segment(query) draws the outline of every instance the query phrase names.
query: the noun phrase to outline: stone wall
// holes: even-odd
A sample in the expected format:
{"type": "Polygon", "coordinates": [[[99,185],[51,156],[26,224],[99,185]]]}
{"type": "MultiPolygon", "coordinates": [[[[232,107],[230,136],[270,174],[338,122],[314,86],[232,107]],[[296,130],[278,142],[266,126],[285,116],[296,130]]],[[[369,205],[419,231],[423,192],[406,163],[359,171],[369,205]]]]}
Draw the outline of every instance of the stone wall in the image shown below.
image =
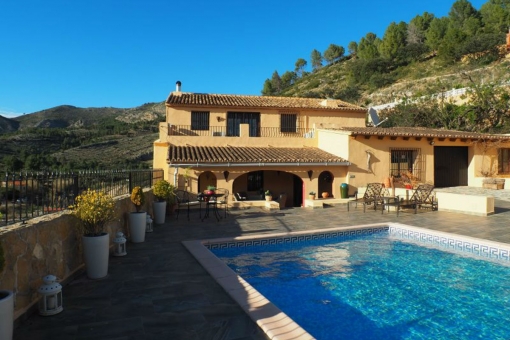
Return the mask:
{"type": "MultiPolygon", "coordinates": [[[[15,292],[15,320],[26,312],[41,298],[36,289],[41,286],[43,277],[49,274],[55,275],[61,281],[68,281],[77,273],[84,269],[82,250],[81,235],[77,227],[80,222],[68,211],[32,218],[24,224],[19,223],[6,227],[0,227],[0,244],[3,248],[5,259],[5,268],[0,274],[0,289],[9,290],[15,292]]],[[[111,242],[117,231],[122,231],[125,235],[129,236],[128,220],[129,212],[134,211],[129,195],[115,197],[117,217],[107,226],[111,242]]],[[[152,192],[146,192],[146,203],[143,209],[152,215],[152,192]]],[[[111,243],[111,252],[114,245],[111,243]]]]}

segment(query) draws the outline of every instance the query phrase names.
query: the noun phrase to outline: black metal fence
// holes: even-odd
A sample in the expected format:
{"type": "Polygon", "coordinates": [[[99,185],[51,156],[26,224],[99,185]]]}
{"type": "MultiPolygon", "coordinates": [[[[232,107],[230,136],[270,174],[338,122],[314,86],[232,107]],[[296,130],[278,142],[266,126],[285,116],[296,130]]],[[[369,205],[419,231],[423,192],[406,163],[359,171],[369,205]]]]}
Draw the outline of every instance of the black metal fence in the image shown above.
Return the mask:
{"type": "Polygon", "coordinates": [[[68,173],[27,172],[23,173],[7,173],[1,185],[0,198],[0,211],[3,215],[0,224],[2,226],[18,222],[22,222],[35,217],[64,210],[73,205],[75,196],[88,189],[103,191],[114,197],[130,193],[135,186],[140,186],[144,188],[151,188],[154,182],[163,179],[164,173],[160,168],[153,170],[119,170],[83,171],[68,173]]]}

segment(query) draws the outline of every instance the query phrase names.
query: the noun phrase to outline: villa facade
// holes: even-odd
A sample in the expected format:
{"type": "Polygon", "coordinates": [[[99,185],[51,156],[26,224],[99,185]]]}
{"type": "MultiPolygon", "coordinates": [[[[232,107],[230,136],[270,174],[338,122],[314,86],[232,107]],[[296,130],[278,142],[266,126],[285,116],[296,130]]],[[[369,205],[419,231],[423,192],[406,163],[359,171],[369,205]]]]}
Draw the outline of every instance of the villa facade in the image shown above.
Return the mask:
{"type": "Polygon", "coordinates": [[[404,185],[403,179],[409,178],[416,182],[433,183],[436,187],[459,186],[481,186],[483,175],[503,177],[510,172],[510,136],[420,128],[396,128],[366,127],[367,112],[365,108],[338,100],[307,98],[206,94],[182,92],[178,81],[176,91],[170,93],[166,101],[166,120],[159,125],[159,139],[154,142],[154,168],[164,168],[166,179],[180,188],[193,192],[201,192],[211,185],[227,189],[230,193],[243,192],[251,199],[260,199],[263,191],[270,190],[274,197],[285,192],[288,206],[301,206],[309,192],[327,192],[329,196],[340,197],[341,183],[348,183],[350,195],[370,182],[382,182],[392,175],[397,185],[404,185]]]}

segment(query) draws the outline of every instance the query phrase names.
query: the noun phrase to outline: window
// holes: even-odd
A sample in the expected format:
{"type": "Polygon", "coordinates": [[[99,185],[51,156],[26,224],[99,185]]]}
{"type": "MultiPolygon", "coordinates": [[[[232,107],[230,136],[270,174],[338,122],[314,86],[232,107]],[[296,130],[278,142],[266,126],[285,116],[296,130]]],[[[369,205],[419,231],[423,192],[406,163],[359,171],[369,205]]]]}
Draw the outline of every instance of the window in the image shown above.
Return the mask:
{"type": "Polygon", "coordinates": [[[506,148],[500,148],[502,149],[498,149],[498,174],[506,174],[510,173],[510,149],[506,148]]]}
{"type": "Polygon", "coordinates": [[[240,136],[240,124],[249,124],[249,137],[260,137],[260,112],[227,112],[227,136],[240,136]]]}
{"type": "Polygon", "coordinates": [[[280,126],[281,132],[290,132],[294,133],[297,132],[297,114],[293,113],[282,113],[280,116],[280,126]]]}
{"type": "Polygon", "coordinates": [[[191,114],[191,130],[209,130],[209,119],[210,113],[206,111],[192,111],[191,114]]]}
{"type": "Polygon", "coordinates": [[[390,176],[393,176],[397,182],[403,176],[411,177],[416,180],[421,180],[422,162],[420,149],[390,149],[390,156],[391,157],[390,164],[390,176]]]}
{"type": "Polygon", "coordinates": [[[262,189],[263,189],[263,171],[255,171],[247,174],[247,190],[250,191],[258,191],[262,189]]]}

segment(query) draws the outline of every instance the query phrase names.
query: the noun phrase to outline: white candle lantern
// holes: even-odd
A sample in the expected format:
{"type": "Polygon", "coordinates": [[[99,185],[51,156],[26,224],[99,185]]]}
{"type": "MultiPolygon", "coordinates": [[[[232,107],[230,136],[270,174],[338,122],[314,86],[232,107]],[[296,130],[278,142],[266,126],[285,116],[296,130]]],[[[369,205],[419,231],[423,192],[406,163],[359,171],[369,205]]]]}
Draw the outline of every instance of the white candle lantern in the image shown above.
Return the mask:
{"type": "Polygon", "coordinates": [[[43,316],[47,316],[54,315],[60,313],[63,309],[62,287],[57,281],[56,276],[52,275],[48,275],[43,278],[43,284],[38,289],[38,293],[42,295],[41,299],[39,301],[39,314],[43,316]]]}
{"type": "Polygon", "coordinates": [[[127,255],[126,248],[126,242],[127,240],[122,232],[118,232],[117,231],[116,236],[113,240],[114,246],[114,251],[113,255],[116,256],[123,256],[127,255]]]}
{"type": "Polygon", "coordinates": [[[149,233],[153,232],[153,219],[152,221],[151,216],[147,214],[146,219],[146,232],[149,233]]]}

